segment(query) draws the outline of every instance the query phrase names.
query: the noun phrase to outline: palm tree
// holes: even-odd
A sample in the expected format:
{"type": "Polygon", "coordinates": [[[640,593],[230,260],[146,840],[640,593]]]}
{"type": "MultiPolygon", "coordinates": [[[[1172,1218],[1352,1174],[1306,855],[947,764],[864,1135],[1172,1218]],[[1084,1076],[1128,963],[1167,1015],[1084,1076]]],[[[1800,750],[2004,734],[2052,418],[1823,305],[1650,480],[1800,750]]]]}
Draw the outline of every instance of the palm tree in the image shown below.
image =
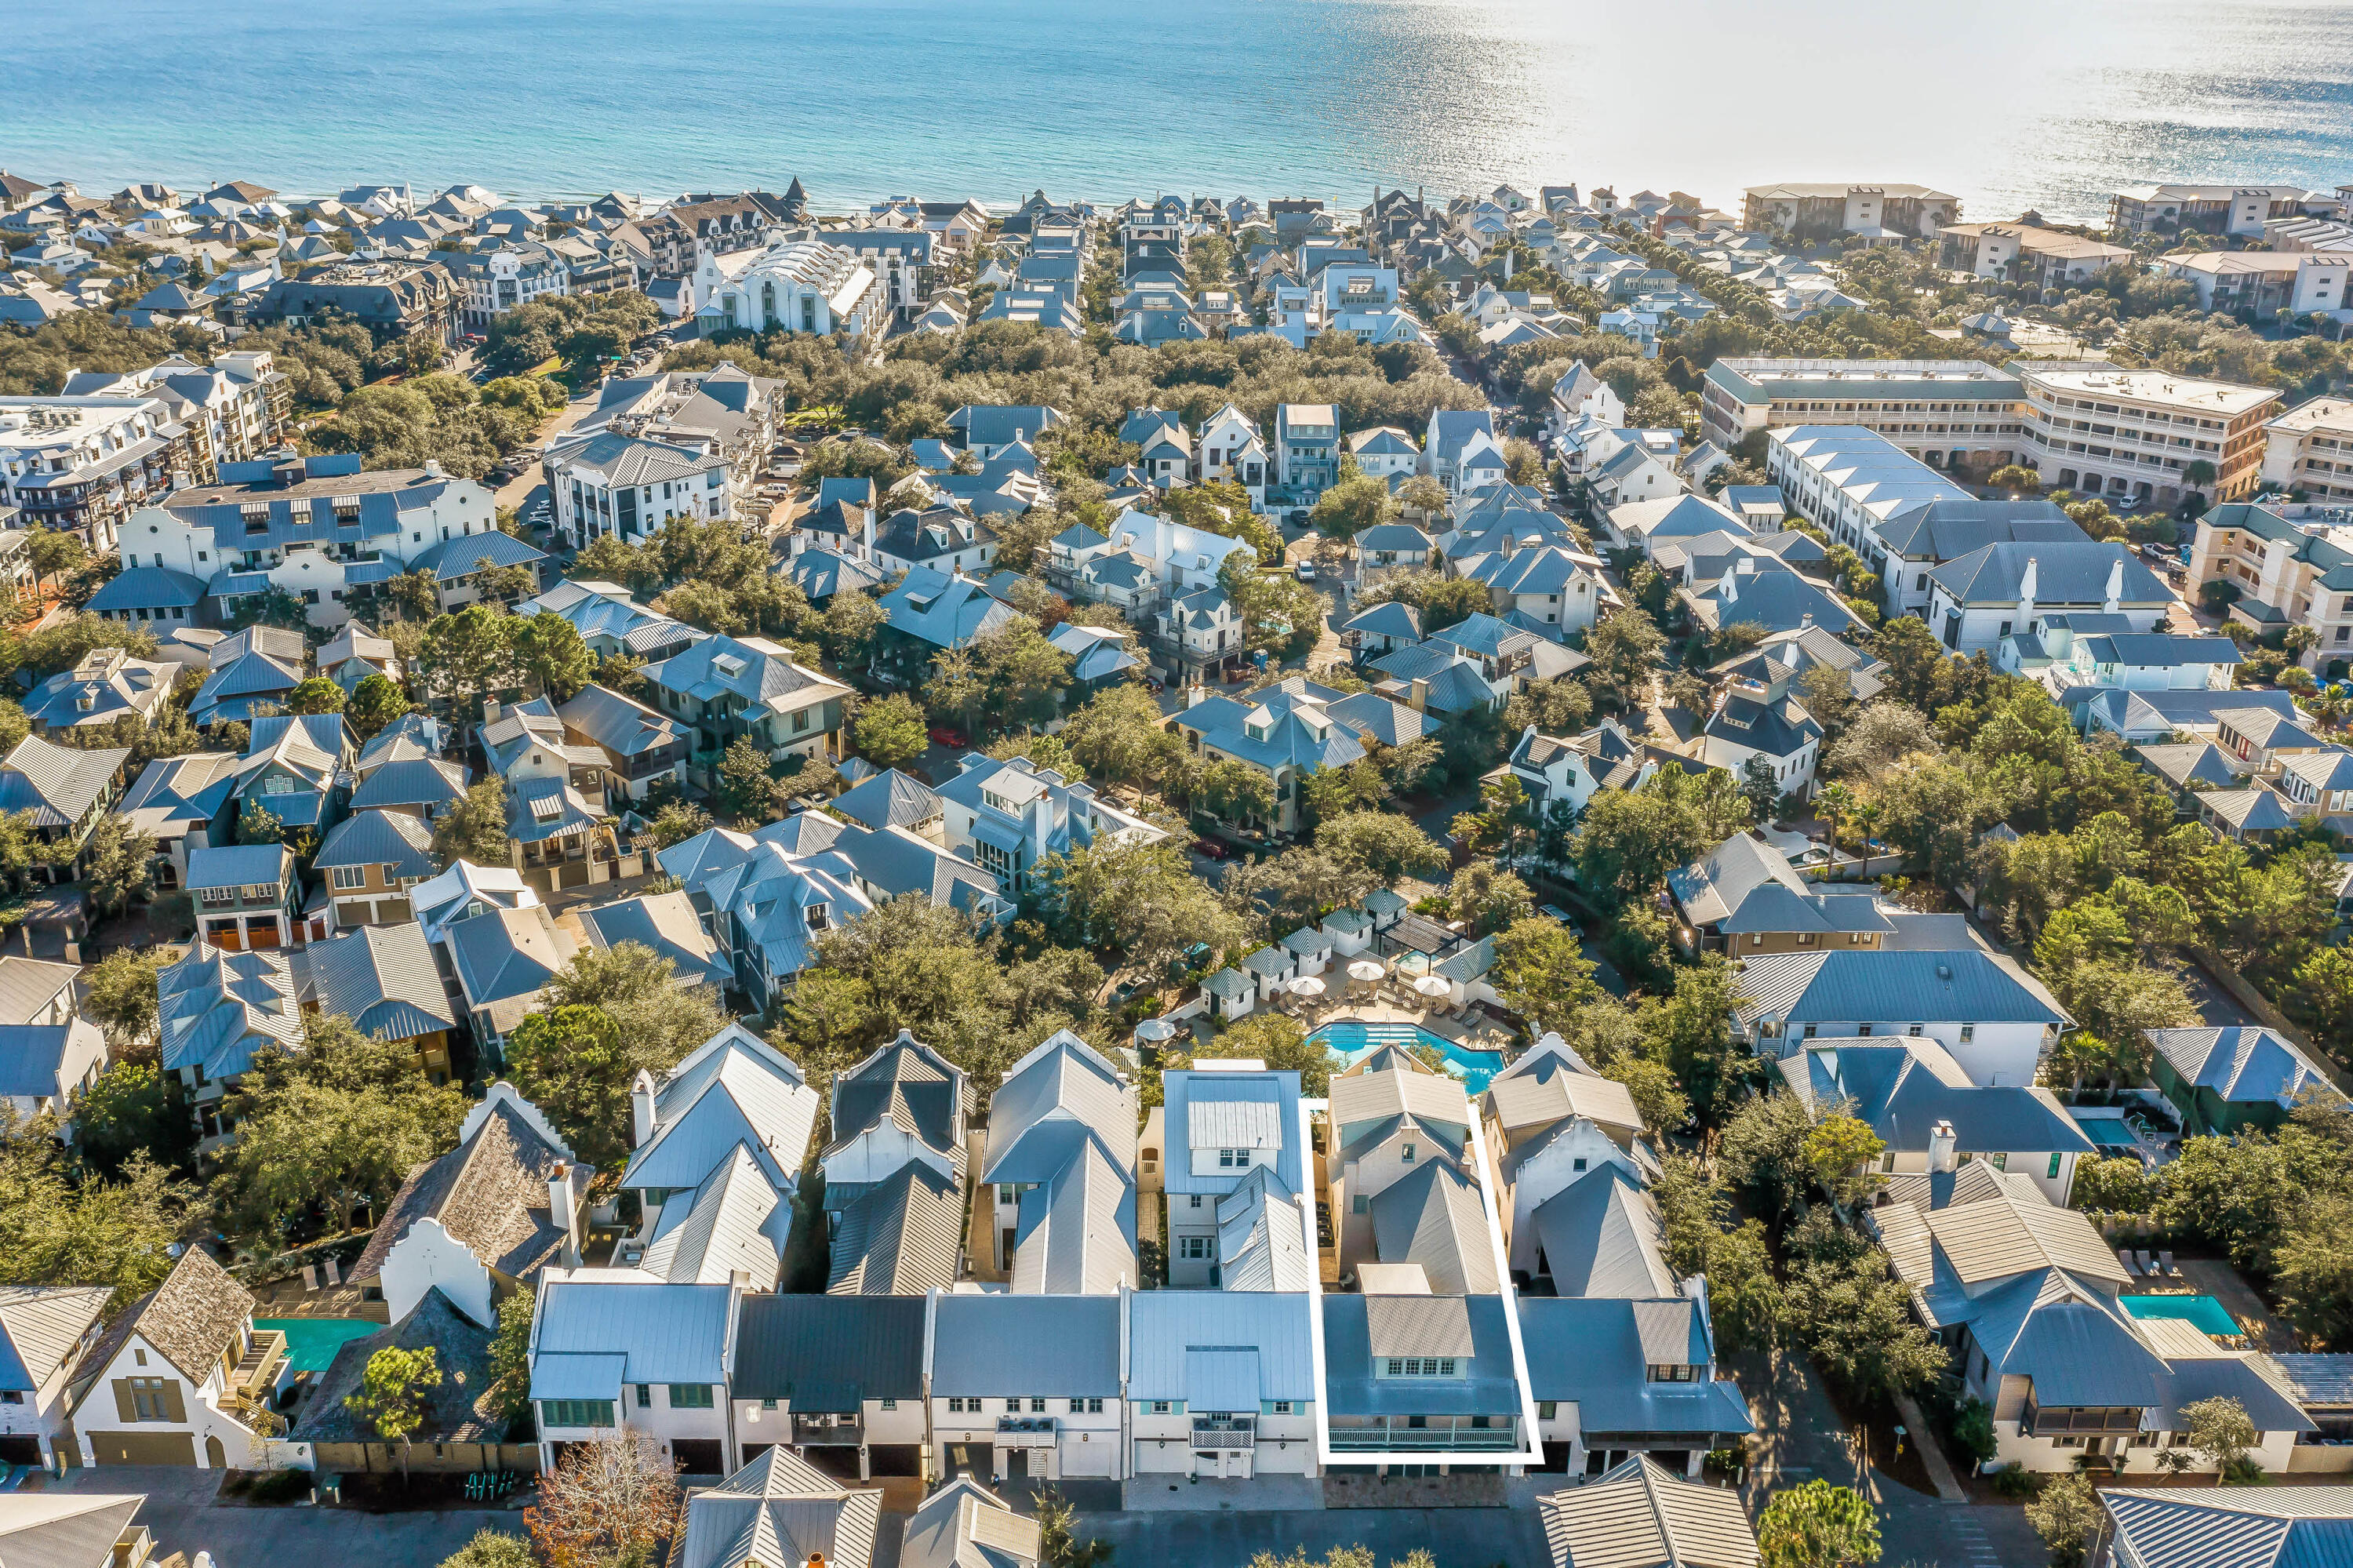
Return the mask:
{"type": "Polygon", "coordinates": [[[1825,821],[1831,844],[1834,851],[1838,846],[1838,828],[1840,821],[1853,811],[1855,801],[1852,790],[1842,784],[1833,783],[1825,786],[1819,791],[1816,801],[1816,814],[1825,821]]]}

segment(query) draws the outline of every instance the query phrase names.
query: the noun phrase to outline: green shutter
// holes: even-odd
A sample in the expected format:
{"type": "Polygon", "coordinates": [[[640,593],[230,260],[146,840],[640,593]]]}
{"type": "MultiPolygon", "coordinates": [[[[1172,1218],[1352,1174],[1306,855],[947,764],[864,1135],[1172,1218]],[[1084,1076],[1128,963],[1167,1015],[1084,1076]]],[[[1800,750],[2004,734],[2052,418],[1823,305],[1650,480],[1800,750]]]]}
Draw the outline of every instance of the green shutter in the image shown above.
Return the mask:
{"type": "Polygon", "coordinates": [[[111,1381],[119,1419],[125,1423],[134,1423],[138,1418],[130,1379],[118,1378],[111,1381]]]}
{"type": "Polygon", "coordinates": [[[166,1420],[177,1424],[185,1423],[186,1417],[181,1385],[176,1379],[165,1379],[161,1382],[166,1420]]]}

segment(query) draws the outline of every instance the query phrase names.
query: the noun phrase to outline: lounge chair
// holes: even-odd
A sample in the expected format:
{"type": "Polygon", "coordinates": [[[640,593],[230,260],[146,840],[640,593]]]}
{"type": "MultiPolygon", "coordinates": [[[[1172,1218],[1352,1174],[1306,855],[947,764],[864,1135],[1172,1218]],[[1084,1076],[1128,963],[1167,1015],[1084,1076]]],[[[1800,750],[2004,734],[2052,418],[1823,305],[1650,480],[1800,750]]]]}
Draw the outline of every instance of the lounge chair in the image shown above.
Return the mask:
{"type": "Polygon", "coordinates": [[[2180,1272],[2170,1251],[2163,1249],[2158,1253],[2158,1260],[2161,1270],[2166,1277],[2180,1278],[2180,1272]]]}
{"type": "Polygon", "coordinates": [[[2119,1263],[2129,1277],[2139,1277],[2140,1272],[2135,1262],[2131,1253],[2126,1249],[2117,1249],[2116,1255],[2119,1263]]]}
{"type": "Polygon", "coordinates": [[[2137,1250],[2135,1255],[2141,1274],[2152,1277],[2160,1277],[2160,1271],[2157,1266],[2150,1252],[2144,1250],[2137,1250]]]}

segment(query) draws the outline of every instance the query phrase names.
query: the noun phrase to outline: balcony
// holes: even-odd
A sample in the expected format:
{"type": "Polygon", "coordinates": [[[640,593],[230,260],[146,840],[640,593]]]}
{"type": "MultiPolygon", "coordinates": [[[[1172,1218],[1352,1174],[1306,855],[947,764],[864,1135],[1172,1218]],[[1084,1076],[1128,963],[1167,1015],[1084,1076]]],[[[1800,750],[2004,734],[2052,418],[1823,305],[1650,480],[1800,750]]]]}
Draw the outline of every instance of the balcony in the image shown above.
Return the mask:
{"type": "Polygon", "coordinates": [[[1481,1453],[1513,1452],[1520,1446],[1514,1425],[1507,1418],[1504,1425],[1484,1427],[1434,1425],[1424,1427],[1389,1426],[1334,1426],[1329,1434],[1334,1452],[1441,1452],[1481,1453]]]}
{"type": "Polygon", "coordinates": [[[287,1337],[281,1330],[254,1330],[247,1336],[244,1353],[227,1380],[231,1399],[245,1403],[265,1403],[287,1352],[287,1337]]]}
{"type": "Polygon", "coordinates": [[[1247,1450],[1254,1447],[1256,1441],[1255,1419],[1250,1418],[1196,1419],[1191,1424],[1191,1448],[1196,1451],[1247,1450]]]}
{"type": "Polygon", "coordinates": [[[111,1546],[106,1568],[142,1568],[152,1558],[154,1542],[150,1531],[144,1525],[133,1525],[125,1531],[111,1546]]]}
{"type": "Polygon", "coordinates": [[[997,1446],[1048,1448],[1055,1446],[1059,1439],[1058,1422],[1050,1416],[1008,1416],[998,1417],[994,1440],[997,1446]]]}
{"type": "Polygon", "coordinates": [[[856,1418],[837,1419],[796,1414],[791,1417],[792,1443],[797,1446],[862,1446],[866,1440],[862,1421],[856,1418]]]}

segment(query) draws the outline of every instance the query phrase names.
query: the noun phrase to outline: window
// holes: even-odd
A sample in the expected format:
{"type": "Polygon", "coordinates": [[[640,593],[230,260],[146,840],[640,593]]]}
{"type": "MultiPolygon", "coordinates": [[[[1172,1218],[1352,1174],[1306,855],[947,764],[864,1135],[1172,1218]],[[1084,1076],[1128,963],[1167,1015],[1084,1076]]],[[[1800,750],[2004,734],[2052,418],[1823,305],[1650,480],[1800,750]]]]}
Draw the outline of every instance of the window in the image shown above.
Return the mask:
{"type": "Polygon", "coordinates": [[[1699,1367],[1690,1364],[1651,1364],[1646,1369],[1646,1381],[1653,1383],[1687,1383],[1698,1381],[1699,1367]]]}
{"type": "Polygon", "coordinates": [[[1287,1400],[1270,1401],[1268,1414],[1290,1414],[1294,1413],[1293,1402],[1287,1400]]]}
{"type": "Polygon", "coordinates": [[[1973,1042],[1974,1034],[1974,1024],[1965,1024],[1960,1027],[1958,1038],[1960,1044],[1969,1044],[1973,1042]]]}
{"type": "Polygon", "coordinates": [[[1008,1414],[1018,1414],[1021,1412],[1022,1401],[1018,1397],[1007,1398],[1006,1404],[1008,1414]]]}
{"type": "Polygon", "coordinates": [[[712,1385],[707,1384],[670,1384],[669,1389],[669,1403],[672,1409],[709,1409],[713,1407],[712,1385]]]}
{"type": "Polygon", "coordinates": [[[884,1398],[878,1401],[879,1408],[885,1411],[894,1411],[897,1407],[897,1402],[895,1398],[884,1398]]]}
{"type": "Polygon", "coordinates": [[[1188,1235],[1178,1238],[1180,1258],[1187,1260],[1198,1260],[1209,1258],[1212,1255],[1209,1236],[1188,1235]]]}
{"type": "Polygon", "coordinates": [[[1219,1163],[1221,1169],[1246,1168],[1250,1162],[1250,1154],[1247,1150],[1236,1149],[1219,1149],[1219,1163]]]}
{"type": "Polygon", "coordinates": [[[1416,1156],[1415,1144],[1409,1142],[1401,1145],[1400,1155],[1401,1162],[1409,1164],[1414,1162],[1416,1156]]]}
{"type": "Polygon", "coordinates": [[[1356,1214],[1366,1214],[1369,1211],[1369,1200],[1367,1194],[1358,1193],[1352,1196],[1351,1212],[1356,1214]]]}
{"type": "Polygon", "coordinates": [[[1188,1208],[1196,1210],[1200,1209],[1203,1205],[1202,1195],[1197,1193],[1188,1195],[1188,1208]]]}
{"type": "Polygon", "coordinates": [[[614,1402],[609,1400],[542,1400],[541,1404],[542,1425],[550,1427],[591,1428],[614,1428],[614,1402]]]}
{"type": "Polygon", "coordinates": [[[2046,1179],[2056,1180],[2060,1174],[2063,1157],[2061,1153],[2053,1151],[2049,1157],[2046,1179]]]}
{"type": "Polygon", "coordinates": [[[1103,1402],[1099,1396],[1089,1398],[1072,1398],[1068,1402],[1071,1414],[1102,1414],[1103,1409],[1103,1402]]]}
{"type": "Polygon", "coordinates": [[[777,1402],[774,1397],[761,1399],[759,1403],[759,1408],[764,1412],[774,1412],[777,1407],[777,1402]]]}
{"type": "Polygon", "coordinates": [[[159,1377],[141,1377],[129,1380],[134,1404],[134,1419],[140,1421],[163,1421],[171,1419],[164,1396],[165,1380],[159,1377]]]}
{"type": "Polygon", "coordinates": [[[952,1414],[961,1414],[965,1413],[967,1402],[964,1398],[953,1396],[947,1400],[948,1410],[952,1414]]]}
{"type": "Polygon", "coordinates": [[[1539,1401],[1538,1405],[1539,1420],[1551,1420],[1556,1416],[1556,1403],[1552,1401],[1539,1401]]]}
{"type": "Polygon", "coordinates": [[[1870,1037],[1873,1032],[1872,1023],[1865,1022],[1857,1026],[1857,1037],[1870,1037]]]}
{"type": "Polygon", "coordinates": [[[1817,1025],[1806,1023],[1803,1027],[1803,1038],[1811,1039],[1817,1036],[1817,1025]]]}
{"type": "Polygon", "coordinates": [[[364,866],[337,866],[331,869],[332,886],[339,890],[349,890],[362,887],[364,884],[364,866]]]}
{"type": "Polygon", "coordinates": [[[651,1384],[639,1383],[635,1386],[635,1402],[638,1408],[642,1409],[651,1408],[651,1384]]]}
{"type": "Polygon", "coordinates": [[[1029,1407],[1032,1414],[1045,1414],[1047,1407],[1047,1400],[1041,1396],[1033,1396],[1029,1403],[1029,1407]]]}
{"type": "Polygon", "coordinates": [[[1919,1023],[1912,1023],[1907,1028],[1906,1033],[1908,1037],[1919,1037],[1923,1034],[1924,1026],[1919,1023]]]}
{"type": "Polygon", "coordinates": [[[1149,1413],[1155,1414],[1167,1414],[1173,1412],[1172,1402],[1165,1400],[1156,1400],[1149,1402],[1149,1413]]]}

